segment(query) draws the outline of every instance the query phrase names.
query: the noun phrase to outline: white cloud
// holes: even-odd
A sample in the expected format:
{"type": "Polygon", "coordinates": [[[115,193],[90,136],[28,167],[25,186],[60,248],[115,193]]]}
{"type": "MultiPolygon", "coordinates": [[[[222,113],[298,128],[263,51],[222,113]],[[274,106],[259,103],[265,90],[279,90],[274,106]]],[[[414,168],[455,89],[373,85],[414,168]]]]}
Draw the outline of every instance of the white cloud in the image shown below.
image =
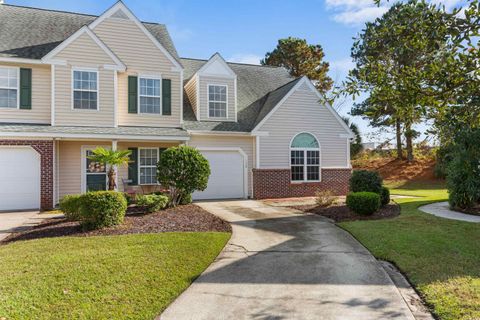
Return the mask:
{"type": "Polygon", "coordinates": [[[263,57],[253,54],[236,54],[232,56],[226,61],[241,63],[252,64],[259,65],[260,63],[260,61],[263,57]]]}
{"type": "Polygon", "coordinates": [[[330,72],[333,76],[335,78],[339,77],[338,78],[342,79],[347,75],[349,70],[354,69],[355,65],[351,58],[344,58],[342,59],[341,59],[330,62],[330,72]]]}
{"type": "Polygon", "coordinates": [[[361,8],[357,10],[351,10],[342,12],[334,15],[333,19],[337,22],[349,25],[357,25],[362,24],[368,21],[372,21],[381,16],[388,11],[388,7],[381,6],[379,7],[369,7],[361,8]]]}
{"type": "Polygon", "coordinates": [[[460,7],[461,5],[464,1],[462,0],[432,0],[429,2],[436,4],[441,4],[445,6],[446,10],[451,10],[457,7],[460,7]]]}

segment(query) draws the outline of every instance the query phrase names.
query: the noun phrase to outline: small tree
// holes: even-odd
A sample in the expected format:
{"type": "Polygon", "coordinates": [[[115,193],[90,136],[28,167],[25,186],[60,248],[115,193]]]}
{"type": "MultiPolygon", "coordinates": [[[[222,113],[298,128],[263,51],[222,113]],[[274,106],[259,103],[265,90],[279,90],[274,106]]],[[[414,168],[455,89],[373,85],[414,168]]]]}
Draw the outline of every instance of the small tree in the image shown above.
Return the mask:
{"type": "Polygon", "coordinates": [[[187,146],[172,147],[164,151],[161,155],[158,165],[157,177],[159,182],[165,187],[170,188],[170,204],[174,206],[178,205],[183,198],[191,194],[195,191],[202,191],[206,189],[210,173],[210,167],[208,161],[197,149],[187,146]]]}
{"type": "Polygon", "coordinates": [[[110,149],[106,149],[102,147],[98,147],[92,151],[93,155],[88,156],[89,159],[96,162],[102,163],[110,167],[107,174],[108,178],[108,190],[115,190],[117,186],[116,183],[116,176],[115,167],[124,165],[126,166],[130,160],[129,156],[130,156],[131,151],[127,150],[119,151],[115,151],[110,149]]]}

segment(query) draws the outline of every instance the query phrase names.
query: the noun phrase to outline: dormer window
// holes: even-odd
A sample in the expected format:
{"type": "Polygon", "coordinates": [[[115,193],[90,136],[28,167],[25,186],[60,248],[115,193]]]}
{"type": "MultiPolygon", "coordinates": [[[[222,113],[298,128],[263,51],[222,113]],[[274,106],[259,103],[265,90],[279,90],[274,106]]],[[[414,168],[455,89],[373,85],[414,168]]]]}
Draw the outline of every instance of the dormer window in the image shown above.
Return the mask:
{"type": "Polygon", "coordinates": [[[208,96],[209,118],[227,118],[227,85],[208,85],[208,96]]]}

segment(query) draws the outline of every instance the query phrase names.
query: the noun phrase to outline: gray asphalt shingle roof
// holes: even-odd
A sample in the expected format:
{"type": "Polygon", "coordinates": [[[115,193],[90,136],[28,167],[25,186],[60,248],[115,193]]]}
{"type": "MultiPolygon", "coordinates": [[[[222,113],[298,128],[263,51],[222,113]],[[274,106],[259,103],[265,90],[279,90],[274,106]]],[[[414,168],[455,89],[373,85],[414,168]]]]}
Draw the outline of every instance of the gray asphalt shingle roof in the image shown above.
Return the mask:
{"type": "MultiPolygon", "coordinates": [[[[97,16],[77,13],[49,10],[3,4],[0,7],[0,56],[20,58],[40,59],[83,26],[89,24],[97,18],[97,16]]],[[[169,35],[165,25],[161,24],[142,22],[146,28],[165,48],[175,59],[179,61],[178,54],[169,35]]]]}
{"type": "Polygon", "coordinates": [[[9,132],[16,133],[16,132],[27,133],[60,134],[95,135],[102,135],[129,136],[127,137],[136,136],[155,136],[178,137],[189,137],[188,133],[184,130],[179,128],[169,128],[147,127],[132,127],[120,126],[116,128],[110,127],[90,127],[68,126],[31,125],[29,124],[0,124],[0,132],[9,132]]]}
{"type": "MultiPolygon", "coordinates": [[[[295,84],[298,80],[289,75],[288,71],[284,68],[254,65],[226,62],[237,76],[237,122],[197,121],[187,96],[188,95],[184,94],[184,127],[189,130],[228,131],[248,132],[252,130],[257,123],[282,99],[295,84]]],[[[184,67],[184,72],[185,84],[208,60],[181,58],[181,62],[184,67]]]]}

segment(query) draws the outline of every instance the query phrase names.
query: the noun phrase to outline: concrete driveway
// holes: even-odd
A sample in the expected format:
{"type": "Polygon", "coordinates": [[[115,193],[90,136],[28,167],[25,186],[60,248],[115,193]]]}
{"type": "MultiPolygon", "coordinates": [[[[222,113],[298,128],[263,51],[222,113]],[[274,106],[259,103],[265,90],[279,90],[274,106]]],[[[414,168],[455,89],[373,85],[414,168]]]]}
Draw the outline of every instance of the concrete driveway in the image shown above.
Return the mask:
{"type": "Polygon", "coordinates": [[[346,232],[320,216],[303,214],[288,208],[268,206],[258,201],[200,202],[203,208],[230,222],[233,227],[233,235],[227,246],[212,265],[174,302],[164,312],[158,319],[266,319],[270,320],[293,319],[414,319],[398,290],[379,263],[362,245],[346,232]]]}
{"type": "Polygon", "coordinates": [[[40,215],[38,211],[29,211],[27,212],[0,212],[0,241],[5,238],[11,233],[20,231],[33,226],[39,223],[46,218],[50,216],[46,215],[40,215]]]}

